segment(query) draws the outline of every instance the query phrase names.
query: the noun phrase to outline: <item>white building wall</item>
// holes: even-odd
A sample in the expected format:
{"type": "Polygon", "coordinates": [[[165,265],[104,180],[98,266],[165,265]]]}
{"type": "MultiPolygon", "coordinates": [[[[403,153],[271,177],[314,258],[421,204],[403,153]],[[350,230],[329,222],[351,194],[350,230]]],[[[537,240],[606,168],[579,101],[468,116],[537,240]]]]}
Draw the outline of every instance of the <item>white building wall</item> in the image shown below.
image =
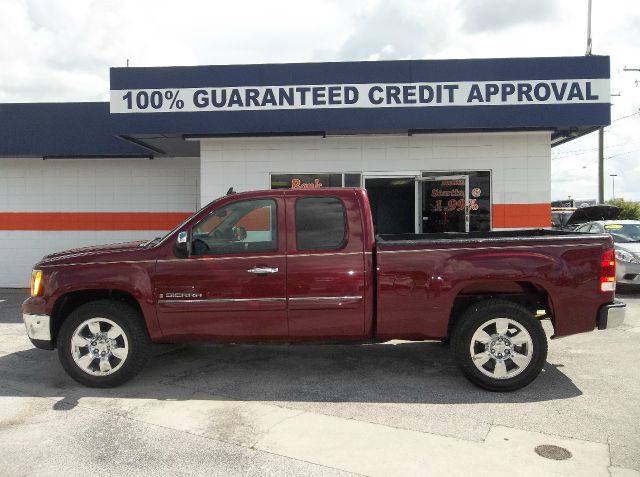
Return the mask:
{"type": "MultiPolygon", "coordinates": [[[[238,191],[270,188],[270,173],[298,173],[347,172],[492,170],[492,204],[550,204],[550,132],[505,133],[424,134],[409,136],[393,136],[389,135],[365,136],[248,138],[201,139],[201,200],[203,204],[224,194],[232,186],[238,191]]],[[[499,220],[494,226],[505,226],[499,220]]],[[[494,215],[501,211],[494,207],[494,215]]]]}
{"type": "MultiPolygon", "coordinates": [[[[9,230],[15,227],[15,217],[26,216],[33,212],[44,213],[83,213],[90,212],[99,215],[106,212],[144,213],[192,213],[199,208],[199,158],[113,159],[76,159],[0,158],[0,218],[0,277],[0,287],[28,287],[32,266],[45,254],[75,247],[151,238],[163,234],[166,230],[36,230],[9,230]]],[[[110,219],[106,213],[105,222],[110,219]]]]}

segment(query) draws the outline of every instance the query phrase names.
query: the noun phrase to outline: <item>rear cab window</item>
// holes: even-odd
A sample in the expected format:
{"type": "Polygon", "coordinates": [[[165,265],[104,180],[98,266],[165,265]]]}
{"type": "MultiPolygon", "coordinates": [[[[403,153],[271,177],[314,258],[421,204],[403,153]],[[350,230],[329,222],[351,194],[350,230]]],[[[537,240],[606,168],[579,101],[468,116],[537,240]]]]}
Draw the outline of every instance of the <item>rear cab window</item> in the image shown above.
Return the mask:
{"type": "Polygon", "coordinates": [[[297,250],[304,251],[312,251],[335,250],[342,248],[346,244],[347,238],[346,211],[343,203],[338,197],[327,196],[325,197],[310,197],[298,198],[295,203],[296,243],[297,250]]]}

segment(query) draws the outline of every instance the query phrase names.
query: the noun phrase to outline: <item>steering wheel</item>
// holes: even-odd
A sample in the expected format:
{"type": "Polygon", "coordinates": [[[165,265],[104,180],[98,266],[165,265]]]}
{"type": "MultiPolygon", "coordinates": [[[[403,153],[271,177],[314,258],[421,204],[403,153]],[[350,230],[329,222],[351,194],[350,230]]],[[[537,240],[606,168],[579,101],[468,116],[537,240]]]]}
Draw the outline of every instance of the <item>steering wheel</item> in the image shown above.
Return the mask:
{"type": "Polygon", "coordinates": [[[196,255],[198,254],[202,254],[210,251],[210,247],[208,245],[204,240],[198,238],[193,241],[193,251],[196,255]]]}

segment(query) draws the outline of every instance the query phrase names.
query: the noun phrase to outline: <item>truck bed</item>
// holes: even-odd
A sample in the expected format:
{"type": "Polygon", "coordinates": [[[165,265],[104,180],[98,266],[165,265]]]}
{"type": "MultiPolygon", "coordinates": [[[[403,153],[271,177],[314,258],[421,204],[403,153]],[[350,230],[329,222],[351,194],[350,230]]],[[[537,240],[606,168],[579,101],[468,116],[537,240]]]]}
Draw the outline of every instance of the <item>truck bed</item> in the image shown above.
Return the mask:
{"type": "MultiPolygon", "coordinates": [[[[493,241],[519,241],[535,239],[547,240],[551,239],[555,240],[572,239],[588,237],[597,237],[593,234],[583,234],[570,231],[542,229],[523,229],[519,230],[495,231],[461,233],[453,232],[446,233],[414,234],[390,234],[376,235],[376,243],[383,245],[410,245],[444,243],[457,243],[466,242],[483,243],[493,241]]],[[[600,239],[605,235],[599,235],[600,239]]]]}
{"type": "Polygon", "coordinates": [[[601,293],[599,277],[602,253],[613,246],[610,235],[589,234],[543,229],[524,230],[462,233],[376,235],[377,306],[376,334],[378,338],[401,337],[408,339],[439,339],[447,336],[452,311],[458,302],[476,296],[493,297],[518,295],[536,297],[534,301],[543,303],[554,323],[554,333],[559,336],[594,330],[598,311],[602,303],[613,300],[613,292],[601,293]]]}

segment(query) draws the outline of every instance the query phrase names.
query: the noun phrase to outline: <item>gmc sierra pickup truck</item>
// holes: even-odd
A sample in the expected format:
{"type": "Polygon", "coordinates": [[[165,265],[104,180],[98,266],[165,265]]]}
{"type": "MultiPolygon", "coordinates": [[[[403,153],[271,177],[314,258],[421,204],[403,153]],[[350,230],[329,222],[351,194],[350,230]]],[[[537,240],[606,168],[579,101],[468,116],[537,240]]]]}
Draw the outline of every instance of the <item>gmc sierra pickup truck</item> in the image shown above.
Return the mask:
{"type": "Polygon", "coordinates": [[[540,319],[551,319],[554,337],[612,327],[624,322],[625,304],[615,302],[615,256],[611,236],[544,230],[503,231],[461,234],[376,236],[367,195],[363,189],[324,189],[310,190],[274,190],[231,194],[212,202],[164,236],[153,240],[71,250],[45,256],[33,269],[31,297],[23,303],[23,317],[29,337],[36,348],[57,349],[61,363],[71,377],[86,386],[111,387],[127,381],[142,369],[154,343],[205,341],[218,342],[281,342],[322,341],[381,342],[393,339],[449,341],[460,370],[475,384],[493,391],[511,391],[527,385],[541,372],[547,356],[547,340],[540,319]]]}

